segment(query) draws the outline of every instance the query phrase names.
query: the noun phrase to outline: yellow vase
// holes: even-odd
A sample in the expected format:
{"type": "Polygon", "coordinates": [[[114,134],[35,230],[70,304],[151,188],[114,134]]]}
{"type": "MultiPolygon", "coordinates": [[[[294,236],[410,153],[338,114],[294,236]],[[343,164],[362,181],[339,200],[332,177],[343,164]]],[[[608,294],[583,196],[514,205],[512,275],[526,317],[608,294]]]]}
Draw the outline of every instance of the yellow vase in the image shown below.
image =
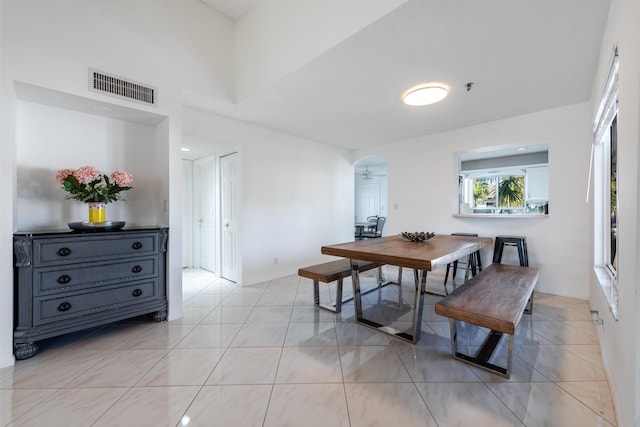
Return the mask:
{"type": "Polygon", "coordinates": [[[106,222],[106,203],[102,202],[88,202],[89,210],[89,222],[92,223],[106,222]]]}

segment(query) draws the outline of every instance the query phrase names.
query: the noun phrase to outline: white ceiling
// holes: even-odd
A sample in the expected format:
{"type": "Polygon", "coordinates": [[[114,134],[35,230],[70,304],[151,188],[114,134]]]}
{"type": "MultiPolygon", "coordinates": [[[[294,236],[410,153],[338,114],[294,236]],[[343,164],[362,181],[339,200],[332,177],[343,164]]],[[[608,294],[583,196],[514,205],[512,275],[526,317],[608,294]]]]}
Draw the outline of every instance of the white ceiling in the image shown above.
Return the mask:
{"type": "Polygon", "coordinates": [[[199,0],[214,8],[225,15],[235,20],[239,19],[249,11],[267,0],[199,0]]]}
{"type": "MultiPolygon", "coordinates": [[[[269,87],[236,104],[204,103],[200,100],[197,106],[224,116],[256,124],[319,142],[351,149],[361,148],[586,101],[590,99],[610,0],[547,0],[525,1],[503,0],[411,0],[269,87]],[[427,81],[441,81],[451,86],[450,95],[440,103],[425,107],[408,107],[401,102],[400,95],[406,88],[427,81]],[[468,82],[474,83],[470,91],[465,90],[468,82]]],[[[238,17],[264,0],[200,0],[233,17],[238,17]]]]}

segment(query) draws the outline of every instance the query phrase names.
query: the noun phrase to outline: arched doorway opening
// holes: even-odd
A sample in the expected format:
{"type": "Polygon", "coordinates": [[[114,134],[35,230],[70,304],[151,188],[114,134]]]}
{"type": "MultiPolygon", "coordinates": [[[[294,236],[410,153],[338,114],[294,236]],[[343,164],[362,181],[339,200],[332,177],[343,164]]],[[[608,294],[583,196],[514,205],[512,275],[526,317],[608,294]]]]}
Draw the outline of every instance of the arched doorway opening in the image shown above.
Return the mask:
{"type": "Polygon", "coordinates": [[[354,196],[354,202],[355,222],[358,223],[366,222],[367,218],[371,216],[376,216],[387,217],[388,210],[387,201],[387,162],[384,158],[377,156],[368,156],[355,163],[354,167],[354,183],[355,187],[354,196]]]}

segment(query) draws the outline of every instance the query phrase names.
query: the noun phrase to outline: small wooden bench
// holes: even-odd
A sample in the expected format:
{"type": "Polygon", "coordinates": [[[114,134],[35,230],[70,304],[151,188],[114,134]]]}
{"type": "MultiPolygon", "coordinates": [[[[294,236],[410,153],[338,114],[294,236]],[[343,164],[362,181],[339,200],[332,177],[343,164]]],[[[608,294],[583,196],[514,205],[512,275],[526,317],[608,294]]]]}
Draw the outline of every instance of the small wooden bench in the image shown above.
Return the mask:
{"type": "MultiPolygon", "coordinates": [[[[342,299],[343,283],[343,279],[352,275],[350,259],[340,259],[338,260],[302,268],[298,269],[298,275],[304,277],[312,279],[314,288],[314,304],[319,307],[326,309],[335,313],[340,313],[341,309],[342,303],[350,300],[353,298],[342,299]],[[337,281],[336,300],[335,304],[320,304],[319,286],[319,282],[329,283],[337,281]]],[[[381,267],[384,264],[362,261],[358,261],[358,271],[362,272],[381,267]]],[[[379,268],[378,275],[378,286],[382,281],[381,272],[379,268]]]]}
{"type": "Polygon", "coordinates": [[[451,331],[451,349],[452,357],[510,379],[513,344],[516,329],[528,303],[532,305],[533,291],[538,279],[538,269],[529,267],[499,264],[493,264],[445,297],[435,305],[435,313],[449,318],[451,331]],[[479,351],[473,356],[458,352],[456,321],[462,321],[492,330],[479,351]],[[503,334],[510,334],[506,367],[498,366],[489,362],[503,334]]]}

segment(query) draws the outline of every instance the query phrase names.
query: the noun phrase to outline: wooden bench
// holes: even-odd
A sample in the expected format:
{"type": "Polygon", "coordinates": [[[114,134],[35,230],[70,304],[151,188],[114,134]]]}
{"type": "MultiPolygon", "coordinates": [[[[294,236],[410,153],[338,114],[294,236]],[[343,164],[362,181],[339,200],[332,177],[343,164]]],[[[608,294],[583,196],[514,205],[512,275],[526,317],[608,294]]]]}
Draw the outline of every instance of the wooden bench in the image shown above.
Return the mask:
{"type": "Polygon", "coordinates": [[[538,279],[538,270],[534,268],[500,264],[493,264],[445,297],[435,305],[435,313],[449,318],[451,333],[451,349],[452,357],[510,379],[513,344],[517,326],[528,303],[532,305],[533,291],[538,279]],[[465,322],[492,330],[479,351],[473,356],[459,352],[457,344],[457,321],[465,322]],[[489,362],[503,334],[509,334],[509,341],[506,367],[502,367],[489,362]]]}
{"type": "MultiPolygon", "coordinates": [[[[314,304],[319,307],[326,309],[335,313],[340,313],[341,309],[342,303],[350,300],[353,298],[342,299],[343,283],[343,279],[347,277],[351,277],[351,264],[349,259],[341,259],[337,260],[298,269],[298,276],[309,278],[313,280],[314,304]],[[319,282],[329,283],[337,281],[336,300],[335,304],[320,304],[319,286],[319,282]]],[[[381,285],[382,280],[380,268],[383,264],[376,263],[372,262],[358,261],[358,271],[362,272],[377,268],[379,268],[378,273],[378,285],[381,285]]]]}

